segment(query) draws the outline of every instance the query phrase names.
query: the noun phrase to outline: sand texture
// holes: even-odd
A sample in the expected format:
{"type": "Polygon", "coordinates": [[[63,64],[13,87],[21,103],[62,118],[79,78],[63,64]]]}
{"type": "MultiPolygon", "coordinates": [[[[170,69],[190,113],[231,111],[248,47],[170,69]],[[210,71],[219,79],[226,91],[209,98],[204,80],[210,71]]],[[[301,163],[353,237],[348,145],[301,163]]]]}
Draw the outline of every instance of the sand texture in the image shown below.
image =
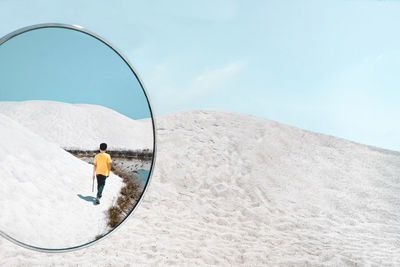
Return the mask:
{"type": "Polygon", "coordinates": [[[190,266],[194,265],[243,266],[400,266],[400,153],[375,148],[324,135],[306,131],[254,116],[216,111],[190,111],[157,117],[158,150],[156,165],[150,186],[142,202],[132,216],[118,229],[108,237],[88,248],[68,253],[50,255],[21,248],[4,239],[0,240],[0,266],[148,266],[190,266]]]}

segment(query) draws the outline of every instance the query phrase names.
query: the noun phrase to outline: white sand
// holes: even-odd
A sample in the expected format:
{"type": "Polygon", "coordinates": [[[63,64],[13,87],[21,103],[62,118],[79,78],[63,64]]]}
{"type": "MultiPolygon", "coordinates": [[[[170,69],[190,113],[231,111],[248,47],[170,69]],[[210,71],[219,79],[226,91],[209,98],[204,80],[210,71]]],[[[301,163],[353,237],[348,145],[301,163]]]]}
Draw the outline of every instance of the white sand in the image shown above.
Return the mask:
{"type": "Polygon", "coordinates": [[[95,196],[96,191],[96,181],[94,193],[91,192],[92,184],[92,165],[81,161],[62,149],[56,144],[50,143],[4,115],[0,113],[0,144],[2,155],[0,162],[1,175],[0,198],[0,230],[14,239],[32,246],[48,248],[62,248],[80,245],[94,240],[96,236],[107,232],[105,211],[110,207],[117,198],[120,190],[123,185],[122,179],[112,174],[107,179],[101,205],[96,206],[78,196],[87,197],[95,196]]]}
{"type": "Polygon", "coordinates": [[[104,142],[109,144],[109,150],[137,150],[148,149],[152,150],[153,144],[153,132],[152,125],[150,120],[133,120],[111,109],[99,105],[81,104],[72,104],[60,102],[36,100],[38,101],[6,102],[0,102],[0,112],[8,116],[21,124],[27,128],[48,140],[59,144],[62,148],[73,149],[97,150],[100,143],[104,142]]]}
{"type": "Polygon", "coordinates": [[[6,240],[0,240],[0,263],[5,266],[21,265],[26,266],[83,266],[178,265],[190,266],[194,264],[226,266],[322,266],[400,266],[400,153],[376,149],[341,139],[305,131],[253,116],[211,111],[193,111],[174,114],[157,118],[158,150],[156,167],[149,189],[143,201],[132,216],[114,233],[100,242],[86,249],[68,253],[50,255],[21,248],[6,240]]]}

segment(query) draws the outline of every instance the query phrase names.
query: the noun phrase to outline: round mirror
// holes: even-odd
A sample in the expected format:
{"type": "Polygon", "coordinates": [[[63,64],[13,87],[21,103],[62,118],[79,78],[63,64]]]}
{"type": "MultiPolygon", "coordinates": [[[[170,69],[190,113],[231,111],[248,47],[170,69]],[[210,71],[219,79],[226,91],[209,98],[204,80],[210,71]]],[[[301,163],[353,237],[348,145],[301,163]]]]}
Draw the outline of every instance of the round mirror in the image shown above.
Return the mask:
{"type": "Polygon", "coordinates": [[[0,162],[0,228],[2,236],[26,247],[44,251],[63,251],[85,246],[102,238],[111,232],[129,216],[141,199],[149,181],[154,160],[155,142],[154,122],[148,98],[141,82],[131,65],[114,47],[100,37],[77,26],[48,24],[29,27],[14,32],[0,39],[0,144],[2,155],[0,162]]]}

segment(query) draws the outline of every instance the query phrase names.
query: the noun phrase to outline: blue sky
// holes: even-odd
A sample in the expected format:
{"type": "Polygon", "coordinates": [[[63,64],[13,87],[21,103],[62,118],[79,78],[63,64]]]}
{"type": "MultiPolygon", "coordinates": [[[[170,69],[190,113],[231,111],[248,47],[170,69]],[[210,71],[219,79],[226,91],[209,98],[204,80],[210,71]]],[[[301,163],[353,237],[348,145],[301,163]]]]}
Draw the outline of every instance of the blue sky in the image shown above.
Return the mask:
{"type": "Polygon", "coordinates": [[[0,35],[4,35],[16,29],[32,24],[51,22],[78,24],[104,37],[119,48],[131,62],[143,80],[146,87],[156,116],[184,110],[207,109],[231,111],[256,115],[305,129],[341,137],[363,143],[400,151],[400,127],[396,120],[400,114],[400,108],[397,103],[400,98],[400,79],[398,72],[400,65],[400,38],[398,34],[400,23],[400,1],[230,1],[226,0],[204,1],[172,1],[0,1],[0,35]]]}
{"type": "Polygon", "coordinates": [[[81,32],[64,28],[42,28],[29,31],[12,38],[0,46],[0,79],[1,83],[0,96],[1,101],[49,100],[73,103],[80,103],[99,104],[113,109],[134,119],[147,118],[151,116],[145,95],[139,82],[127,64],[114,51],[101,41],[81,32]]]}

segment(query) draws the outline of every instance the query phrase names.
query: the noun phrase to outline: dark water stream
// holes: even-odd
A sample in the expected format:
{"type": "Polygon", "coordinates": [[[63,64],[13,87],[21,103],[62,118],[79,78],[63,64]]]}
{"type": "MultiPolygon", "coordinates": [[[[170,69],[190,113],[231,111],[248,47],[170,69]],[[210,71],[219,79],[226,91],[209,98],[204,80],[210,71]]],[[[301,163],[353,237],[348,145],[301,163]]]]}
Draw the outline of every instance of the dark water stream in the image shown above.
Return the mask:
{"type": "Polygon", "coordinates": [[[142,187],[144,187],[149,177],[150,172],[149,169],[139,169],[137,172],[137,177],[139,182],[142,187]]]}

